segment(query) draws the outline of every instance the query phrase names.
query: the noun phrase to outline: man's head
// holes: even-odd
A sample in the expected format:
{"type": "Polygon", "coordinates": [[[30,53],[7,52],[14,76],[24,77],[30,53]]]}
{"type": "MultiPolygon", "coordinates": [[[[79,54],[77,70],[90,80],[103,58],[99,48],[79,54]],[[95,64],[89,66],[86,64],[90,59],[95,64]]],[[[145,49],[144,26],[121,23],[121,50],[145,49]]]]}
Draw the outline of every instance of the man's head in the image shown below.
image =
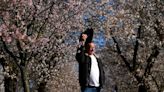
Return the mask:
{"type": "Polygon", "coordinates": [[[86,52],[90,55],[94,54],[95,50],[95,45],[92,41],[90,44],[89,42],[86,46],[86,52]]]}

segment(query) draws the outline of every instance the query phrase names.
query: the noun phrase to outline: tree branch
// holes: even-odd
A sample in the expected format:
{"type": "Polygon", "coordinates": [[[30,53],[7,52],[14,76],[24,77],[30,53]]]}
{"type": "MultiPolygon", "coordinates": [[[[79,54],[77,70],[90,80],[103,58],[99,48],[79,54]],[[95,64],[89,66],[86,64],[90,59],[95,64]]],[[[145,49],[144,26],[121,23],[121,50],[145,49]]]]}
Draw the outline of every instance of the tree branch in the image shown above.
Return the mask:
{"type": "Polygon", "coordinates": [[[160,23],[157,19],[155,22],[156,26],[154,26],[154,29],[156,33],[159,40],[162,41],[163,41],[164,35],[164,34],[161,33],[162,28],[160,27],[160,23]]]}
{"type": "Polygon", "coordinates": [[[51,5],[40,12],[37,14],[39,15],[46,11],[54,6],[55,3],[53,2],[52,1],[51,5]]]}
{"type": "Polygon", "coordinates": [[[26,55],[24,54],[27,52],[23,51],[23,47],[22,49],[21,44],[19,40],[20,39],[16,39],[16,45],[18,49],[19,52],[19,56],[21,57],[19,57],[21,61],[20,65],[25,66],[26,64],[25,63],[26,59],[26,55]]]}
{"type": "Polygon", "coordinates": [[[151,73],[151,76],[153,80],[154,81],[156,86],[157,86],[158,92],[161,92],[159,91],[160,89],[160,85],[159,87],[158,83],[153,75],[151,73]]]}
{"type": "Polygon", "coordinates": [[[5,42],[5,40],[4,42],[2,37],[0,37],[0,41],[2,41],[3,47],[6,52],[14,59],[14,63],[20,68],[20,65],[18,63],[17,56],[14,55],[8,48],[5,42]]]}
{"type": "Polygon", "coordinates": [[[136,59],[138,50],[139,44],[138,39],[140,39],[141,30],[141,26],[139,26],[137,36],[135,43],[134,51],[133,58],[133,70],[135,70],[136,66],[136,61],[137,57],[136,59]]]}
{"type": "Polygon", "coordinates": [[[5,60],[2,56],[2,58],[0,58],[0,62],[1,60],[0,64],[2,65],[4,71],[6,64],[5,60]]]}
{"type": "Polygon", "coordinates": [[[144,76],[146,76],[150,74],[150,71],[153,66],[154,62],[153,61],[152,62],[153,58],[157,58],[157,57],[159,54],[160,53],[158,47],[156,46],[154,46],[152,50],[152,52],[148,59],[147,60],[147,65],[145,69],[144,76]]]}
{"type": "MultiPolygon", "coordinates": [[[[55,3],[53,1],[52,4],[47,8],[41,12],[41,13],[49,9],[50,10],[48,14],[48,17],[44,19],[44,21],[42,25],[40,26],[38,34],[36,38],[37,39],[40,35],[41,30],[45,27],[44,26],[47,22],[49,18],[50,13],[51,15],[52,9],[55,3]]],[[[39,12],[38,16],[40,14],[39,12]]]]}
{"type": "MultiPolygon", "coordinates": [[[[69,16],[63,20],[62,21],[59,19],[56,21],[61,23],[58,24],[62,24],[61,25],[66,22],[71,18],[79,13],[85,9],[87,8],[82,8],[84,9],[81,9],[76,12],[70,16],[69,16]]],[[[54,33],[57,33],[55,32],[57,31],[53,31],[51,35],[50,34],[49,38],[53,37],[54,33]]],[[[56,28],[54,25],[55,29],[55,30],[59,28],[56,28]]]]}
{"type": "Polygon", "coordinates": [[[116,45],[117,51],[117,52],[120,56],[129,70],[131,72],[132,72],[132,68],[131,68],[130,64],[124,56],[123,56],[119,46],[118,43],[114,37],[112,37],[113,40],[116,45]]]}

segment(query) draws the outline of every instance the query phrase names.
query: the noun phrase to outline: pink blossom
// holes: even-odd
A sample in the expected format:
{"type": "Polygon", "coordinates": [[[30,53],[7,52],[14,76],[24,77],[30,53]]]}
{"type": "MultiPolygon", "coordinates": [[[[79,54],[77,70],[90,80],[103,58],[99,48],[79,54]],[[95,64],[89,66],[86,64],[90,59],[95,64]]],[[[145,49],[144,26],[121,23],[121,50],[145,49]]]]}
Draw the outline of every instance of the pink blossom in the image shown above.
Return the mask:
{"type": "Polygon", "coordinates": [[[16,4],[16,0],[12,0],[13,4],[16,4]]]}
{"type": "Polygon", "coordinates": [[[7,20],[11,17],[10,16],[9,12],[5,12],[4,19],[7,20]]]}
{"type": "Polygon", "coordinates": [[[0,36],[2,36],[2,32],[0,30],[0,36]]]}
{"type": "Polygon", "coordinates": [[[36,38],[33,38],[29,36],[27,37],[28,39],[31,43],[35,43],[36,42],[36,38]]]}
{"type": "Polygon", "coordinates": [[[7,26],[4,24],[3,23],[0,27],[0,31],[5,32],[8,30],[7,26]]]}
{"type": "Polygon", "coordinates": [[[28,5],[31,6],[33,5],[33,1],[32,0],[28,0],[28,5]]]}
{"type": "Polygon", "coordinates": [[[22,35],[17,27],[16,33],[16,37],[17,35],[18,39],[22,39],[22,35]]]}
{"type": "Polygon", "coordinates": [[[21,3],[24,4],[25,2],[25,0],[21,0],[21,3]]]}
{"type": "Polygon", "coordinates": [[[12,38],[9,36],[7,37],[6,38],[6,42],[8,43],[12,42],[12,38]]]}
{"type": "Polygon", "coordinates": [[[21,37],[22,41],[23,40],[27,39],[27,35],[25,34],[24,33],[21,37]]]}
{"type": "Polygon", "coordinates": [[[21,19],[21,17],[19,13],[18,12],[17,17],[20,21],[21,19]]]}
{"type": "Polygon", "coordinates": [[[41,38],[40,41],[44,43],[50,42],[48,41],[51,39],[48,38],[41,38]]]}
{"type": "Polygon", "coordinates": [[[17,27],[13,24],[11,27],[11,29],[15,30],[16,28],[17,27]]]}

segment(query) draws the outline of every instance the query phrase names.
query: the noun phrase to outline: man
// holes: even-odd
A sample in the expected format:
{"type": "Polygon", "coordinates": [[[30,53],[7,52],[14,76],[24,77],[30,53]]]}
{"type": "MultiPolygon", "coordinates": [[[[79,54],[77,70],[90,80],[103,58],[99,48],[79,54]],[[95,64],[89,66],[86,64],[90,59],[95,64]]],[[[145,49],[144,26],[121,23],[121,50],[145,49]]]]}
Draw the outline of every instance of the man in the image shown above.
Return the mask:
{"type": "Polygon", "coordinates": [[[104,73],[101,61],[96,57],[94,53],[95,49],[95,44],[92,42],[87,43],[87,45],[84,44],[87,42],[85,42],[88,37],[87,34],[82,34],[82,40],[80,41],[80,45],[77,50],[76,59],[78,61],[79,65],[79,81],[81,88],[81,92],[100,92],[101,87],[103,86],[104,80],[104,73]]]}

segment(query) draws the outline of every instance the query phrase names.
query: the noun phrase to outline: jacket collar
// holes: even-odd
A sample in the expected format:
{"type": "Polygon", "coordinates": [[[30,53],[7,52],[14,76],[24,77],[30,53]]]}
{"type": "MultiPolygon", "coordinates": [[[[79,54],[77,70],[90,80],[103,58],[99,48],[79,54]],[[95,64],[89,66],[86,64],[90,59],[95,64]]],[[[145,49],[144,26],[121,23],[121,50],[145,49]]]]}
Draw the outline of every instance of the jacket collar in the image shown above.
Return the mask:
{"type": "MultiPolygon", "coordinates": [[[[99,58],[99,56],[98,55],[94,53],[93,55],[97,58],[99,58]]],[[[89,54],[87,53],[84,54],[87,56],[89,56],[89,54]]]]}

